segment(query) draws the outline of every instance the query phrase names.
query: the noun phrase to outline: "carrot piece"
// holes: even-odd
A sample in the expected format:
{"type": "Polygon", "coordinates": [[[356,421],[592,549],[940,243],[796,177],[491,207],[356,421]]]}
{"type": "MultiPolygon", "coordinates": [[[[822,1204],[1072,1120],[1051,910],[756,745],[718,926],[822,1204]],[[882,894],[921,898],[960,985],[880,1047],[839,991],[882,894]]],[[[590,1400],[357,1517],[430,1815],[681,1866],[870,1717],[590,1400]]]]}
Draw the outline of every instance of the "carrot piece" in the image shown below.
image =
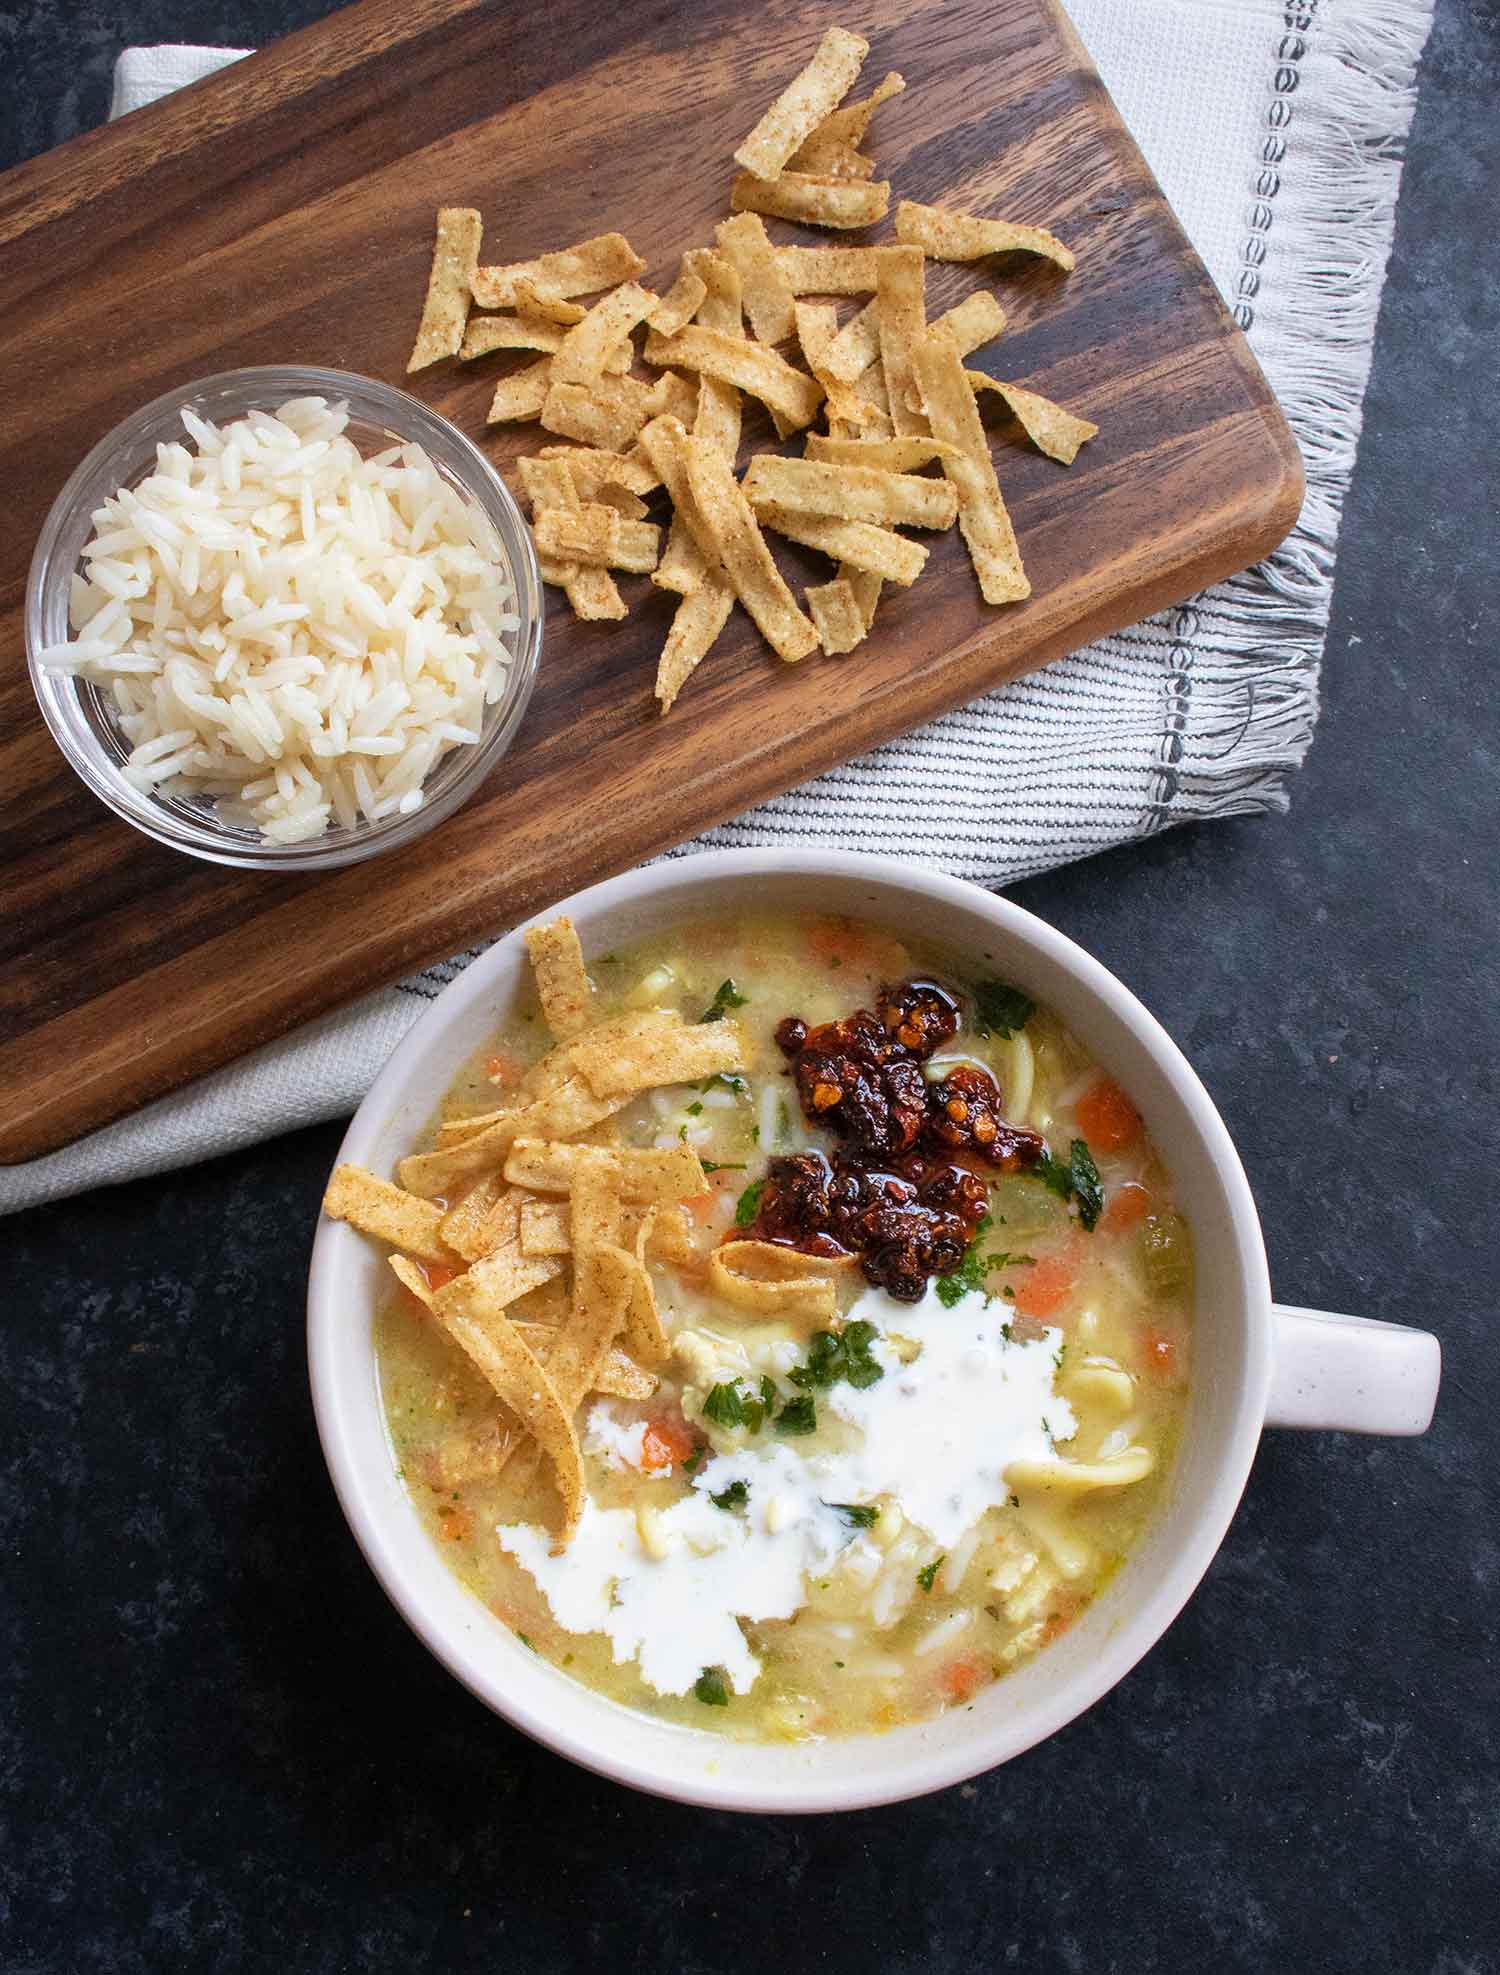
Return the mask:
{"type": "Polygon", "coordinates": [[[1036,1317],[1046,1317],[1055,1314],[1071,1295],[1076,1283],[1076,1269],[1071,1259],[1063,1254],[1043,1257],[1028,1269],[1017,1285],[1014,1305],[1019,1312],[1036,1317]]]}
{"type": "Polygon", "coordinates": [[[1105,1211],[1100,1223],[1100,1231],[1107,1234],[1119,1234],[1137,1227],[1151,1210],[1153,1204],[1150,1192],[1141,1183],[1130,1181],[1111,1189],[1105,1211]]]}
{"type": "Polygon", "coordinates": [[[1105,1076],[1089,1087],[1077,1101],[1076,1114],[1080,1131],[1094,1152],[1116,1152],[1137,1141],[1142,1134],[1142,1119],[1119,1085],[1105,1076]]]}
{"type": "Polygon", "coordinates": [[[649,1472],[677,1466],[691,1454],[695,1438],[684,1422],[668,1418],[660,1418],[648,1422],[642,1440],[642,1470],[649,1472]]]}
{"type": "Polygon", "coordinates": [[[949,1662],[940,1673],[939,1684],[944,1695],[950,1702],[959,1703],[968,1701],[983,1682],[984,1665],[975,1657],[962,1657],[949,1662]]]}
{"type": "Polygon", "coordinates": [[[507,1051],[498,1051],[487,1059],[484,1068],[486,1079],[499,1087],[508,1088],[519,1083],[523,1074],[522,1066],[516,1057],[507,1051]]]}
{"type": "Polygon", "coordinates": [[[1045,1620],[1040,1643],[1044,1646],[1049,1645],[1073,1624],[1084,1608],[1081,1601],[1066,1594],[1060,1594],[1054,1607],[1045,1620]]]}
{"type": "Polygon", "coordinates": [[[1141,1356],[1146,1371],[1157,1383],[1172,1384],[1177,1376],[1177,1347],[1172,1335],[1159,1329],[1148,1327],[1140,1334],[1141,1356]]]}

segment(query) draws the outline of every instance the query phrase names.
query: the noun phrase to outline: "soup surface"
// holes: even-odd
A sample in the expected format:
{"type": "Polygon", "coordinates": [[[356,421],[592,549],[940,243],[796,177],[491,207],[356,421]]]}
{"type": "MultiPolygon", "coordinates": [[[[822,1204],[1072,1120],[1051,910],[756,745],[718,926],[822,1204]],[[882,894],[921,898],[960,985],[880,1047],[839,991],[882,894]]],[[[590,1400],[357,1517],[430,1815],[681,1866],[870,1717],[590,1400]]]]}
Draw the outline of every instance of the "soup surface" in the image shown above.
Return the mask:
{"type": "MultiPolygon", "coordinates": [[[[652,1715],[746,1739],[793,1739],[876,1731],[963,1704],[1065,1630],[1107,1581],[1152,1513],[1173,1455],[1189,1363],[1191,1246],[1165,1171],[1127,1097],[1051,1014],[973,965],[854,921],[770,914],[758,920],[691,923],[648,943],[589,958],[597,1017],[655,1008],[740,1026],[742,1068],[640,1093],[581,1138],[595,1146],[695,1151],[707,1185],[640,1237],[668,1355],[637,1370],[616,1351],[576,1414],[586,1498],[568,1546],[554,1554],[559,1515],[551,1468],[519,1429],[506,1430],[495,1390],[431,1311],[447,1271],[429,1262],[411,1291],[396,1285],[377,1317],[378,1365],[392,1443],[410,1494],[453,1570],[531,1649],[605,1694],[652,1715]],[[744,1302],[712,1260],[749,1236],[757,1281],[744,1302]],[[776,1251],[832,1286],[776,1301],[776,1251]]],[[[441,1146],[474,1114],[492,1116],[555,1042],[530,990],[444,1098],[433,1141],[441,1146]]],[[[533,1341],[567,1319],[566,1291],[554,1279],[520,1296],[507,1313],[533,1341]]]]}

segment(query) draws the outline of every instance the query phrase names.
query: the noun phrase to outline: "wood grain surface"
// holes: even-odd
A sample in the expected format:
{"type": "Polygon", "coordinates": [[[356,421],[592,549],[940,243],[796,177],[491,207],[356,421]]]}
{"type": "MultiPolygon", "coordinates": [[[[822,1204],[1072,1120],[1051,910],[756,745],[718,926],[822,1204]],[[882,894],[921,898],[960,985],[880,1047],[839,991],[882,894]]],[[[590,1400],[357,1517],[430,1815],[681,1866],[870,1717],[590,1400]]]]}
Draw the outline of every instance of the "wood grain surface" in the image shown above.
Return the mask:
{"type": "MultiPolygon", "coordinates": [[[[1301,504],[1302,471],[1288,428],[1066,21],[1046,0],[865,0],[851,13],[794,0],[618,5],[559,0],[540,10],[480,0],[367,0],[211,79],[0,177],[0,475],[9,507],[0,556],[0,1162],[47,1151],[343,1001],[456,949],[1020,673],[1183,597],[1269,551],[1301,504]],[[339,873],[290,878],[229,872],[157,847],[114,818],[75,780],[44,728],[27,683],[21,623],[27,561],[46,510],[82,453],[134,407],[177,383],[243,364],[307,360],[401,381],[424,289],[436,205],[477,204],[486,214],[485,260],[521,258],[610,227],[626,232],[660,285],[727,212],[733,148],[835,17],[872,39],[867,81],[898,67],[909,89],[879,112],[872,145],[894,194],[1049,225],[1079,254],[1071,278],[1040,261],[929,270],[931,313],[991,280],[1011,318],[1006,335],[972,361],[1095,418],[1102,432],[1070,471],[1017,446],[997,454],[1035,594],[1021,607],[985,608],[956,530],[936,539],[927,572],[909,592],[887,591],[871,639],[851,657],[782,666],[740,611],[664,722],[652,701],[653,671],[674,600],[627,577],[628,623],[580,626],[551,591],[540,680],[513,750],[472,803],[415,846],[339,873]]],[[[505,354],[421,372],[413,388],[477,437],[496,375],[526,358],[505,354]]],[[[497,427],[480,441],[499,462],[534,443],[537,427],[497,427]]],[[[788,575],[823,580],[828,564],[777,545],[788,575]]],[[[777,239],[860,241],[771,223],[777,239]]]]}

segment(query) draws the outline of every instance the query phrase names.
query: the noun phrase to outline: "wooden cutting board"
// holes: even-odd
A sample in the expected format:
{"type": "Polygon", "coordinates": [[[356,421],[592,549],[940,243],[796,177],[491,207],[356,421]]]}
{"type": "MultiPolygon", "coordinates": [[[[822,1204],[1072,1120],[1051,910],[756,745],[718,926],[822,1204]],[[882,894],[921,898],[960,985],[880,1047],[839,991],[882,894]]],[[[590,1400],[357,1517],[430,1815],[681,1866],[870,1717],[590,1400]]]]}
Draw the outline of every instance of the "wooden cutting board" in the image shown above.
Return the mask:
{"type": "MultiPolygon", "coordinates": [[[[0,177],[0,477],[9,505],[0,552],[0,1162],[48,1151],[345,1000],[472,942],[993,686],[1177,600],[1268,553],[1296,517],[1303,481],[1290,431],[1063,15],[1046,0],[865,0],[850,14],[806,1],[507,5],[484,0],[367,0],[170,99],[0,177]],[[1005,337],[973,360],[1096,419],[1102,432],[1070,471],[1015,445],[998,462],[1035,592],[1023,607],[985,608],[956,530],[939,539],[919,584],[887,595],[870,640],[851,657],[782,666],[740,611],[666,722],[655,713],[651,681],[673,600],[630,578],[627,624],[583,627],[551,592],[540,681],[512,752],[475,801],[412,848],[336,874],[291,878],[231,873],[157,847],[111,817],[73,777],[43,727],[27,682],[20,618],[28,560],[45,511],[81,454],[131,409],[177,383],[243,364],[307,360],[401,381],[424,290],[435,206],[472,203],[487,215],[486,261],[524,257],[612,227],[626,232],[660,285],[726,213],[732,149],[837,17],[873,41],[864,86],[897,67],[909,89],[878,113],[872,148],[900,195],[1048,225],[1078,251],[1071,279],[1040,261],[930,271],[932,312],[992,280],[1011,319],[1005,337]]],[[[497,374],[519,358],[421,372],[415,390],[477,437],[497,374]]],[[[481,441],[499,461],[535,443],[536,427],[498,427],[481,441]]],[[[861,240],[769,224],[779,239],[861,240]]],[[[802,576],[828,566],[798,551],[783,566],[802,576]]]]}

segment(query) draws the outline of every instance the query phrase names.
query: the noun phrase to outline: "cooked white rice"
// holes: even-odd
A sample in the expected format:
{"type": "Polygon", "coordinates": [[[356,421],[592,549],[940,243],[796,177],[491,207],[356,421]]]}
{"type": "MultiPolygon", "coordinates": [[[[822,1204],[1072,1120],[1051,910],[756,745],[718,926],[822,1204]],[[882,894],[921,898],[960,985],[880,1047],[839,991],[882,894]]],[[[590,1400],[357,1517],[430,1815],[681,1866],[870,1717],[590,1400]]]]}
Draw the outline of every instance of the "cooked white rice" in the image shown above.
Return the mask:
{"type": "Polygon", "coordinates": [[[406,443],[366,459],[346,434],[347,406],[308,396],[219,428],[183,410],[189,443],[159,444],[155,471],[98,508],[69,604],[73,640],[42,651],[39,662],[107,684],[130,755],[123,773],[139,790],[210,799],[223,824],[257,828],[269,843],[288,844],[421,807],[424,781],[447,751],[479,741],[485,706],[500,699],[513,659],[506,639],[519,625],[503,552],[487,516],[448,485],[421,447],[406,443]]]}

